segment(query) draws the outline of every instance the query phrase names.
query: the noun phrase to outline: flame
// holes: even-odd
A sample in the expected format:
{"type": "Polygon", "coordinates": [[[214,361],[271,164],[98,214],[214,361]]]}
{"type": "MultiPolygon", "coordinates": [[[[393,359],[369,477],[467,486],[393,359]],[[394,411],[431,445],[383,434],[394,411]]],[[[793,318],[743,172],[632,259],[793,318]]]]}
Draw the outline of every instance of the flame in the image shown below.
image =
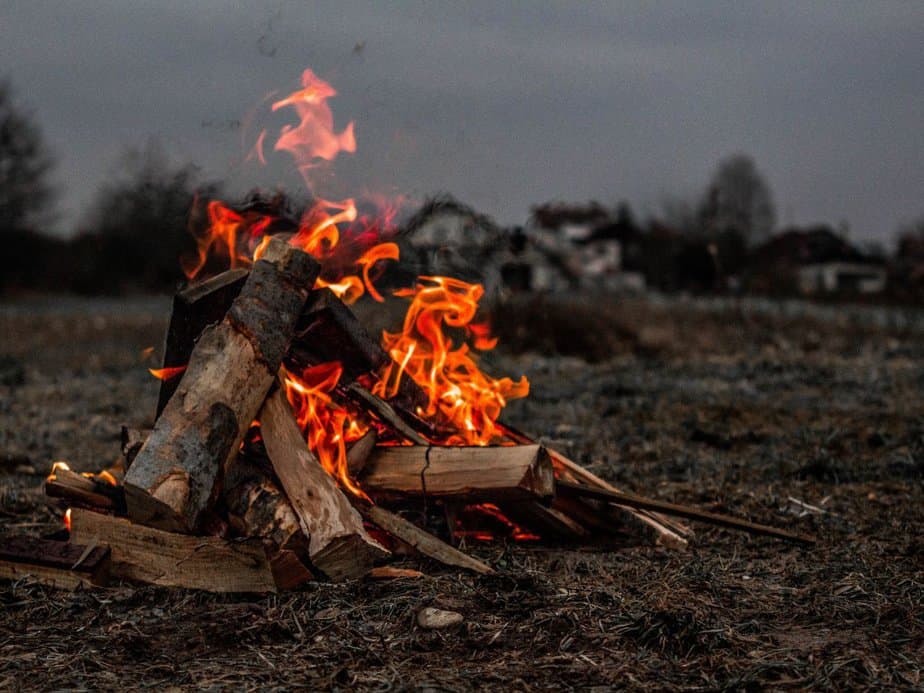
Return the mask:
{"type": "Polygon", "coordinates": [[[174,367],[168,367],[157,369],[147,369],[153,376],[159,380],[166,381],[172,380],[182,374],[187,368],[186,364],[182,366],[174,367]]]}
{"type": "Polygon", "coordinates": [[[508,401],[528,395],[529,385],[524,376],[517,383],[508,378],[494,379],[480,370],[466,343],[456,345],[445,333],[444,328],[466,328],[475,335],[475,348],[482,350],[492,348],[497,341],[489,339],[482,325],[472,324],[483,292],[483,286],[445,277],[420,277],[416,288],[396,291],[395,295],[411,298],[401,333],[383,333],[382,342],[394,362],[387,365],[374,389],[374,393],[386,399],[397,395],[401,376],[406,373],[424,389],[428,396],[428,407],[419,414],[428,417],[440,417],[451,423],[458,432],[440,443],[450,445],[487,445],[501,440],[502,434],[495,422],[508,401]]]}
{"type": "Polygon", "coordinates": [[[63,518],[64,528],[69,532],[71,531],[72,527],[71,508],[66,508],[63,518]]]}
{"type": "Polygon", "coordinates": [[[287,373],[284,379],[287,397],[301,429],[307,433],[307,444],[325,469],[330,474],[346,489],[355,495],[370,500],[360,487],[350,478],[347,465],[346,446],[366,433],[368,427],[361,424],[346,410],[336,404],[331,395],[342,374],[342,365],[336,361],[307,368],[299,375],[287,373]]]}
{"type": "Polygon", "coordinates": [[[317,165],[318,160],[331,161],[342,151],[354,153],[356,149],[353,121],[340,133],[335,132],[332,112],[327,100],[337,94],[336,90],[328,83],[318,78],[310,68],[306,68],[301,76],[303,88],[272,104],[272,112],[291,105],[299,116],[300,122],[297,126],[287,125],[282,128],[274,150],[290,152],[310,189],[311,183],[308,172],[317,165]]]}

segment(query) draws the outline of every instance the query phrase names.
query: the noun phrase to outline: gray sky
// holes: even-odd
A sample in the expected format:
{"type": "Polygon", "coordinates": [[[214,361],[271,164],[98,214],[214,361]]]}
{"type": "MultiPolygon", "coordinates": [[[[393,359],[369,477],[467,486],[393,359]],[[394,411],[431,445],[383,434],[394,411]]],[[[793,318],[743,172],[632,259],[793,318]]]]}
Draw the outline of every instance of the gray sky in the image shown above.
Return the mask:
{"type": "Polygon", "coordinates": [[[280,160],[267,169],[241,163],[241,121],[271,90],[292,91],[308,65],[340,91],[331,102],[338,128],[355,119],[358,153],[338,159],[335,178],[320,191],[336,196],[364,190],[420,196],[444,190],[509,224],[525,221],[530,205],[549,199],[614,201],[627,198],[639,211],[656,210],[665,195],[696,196],[721,158],[736,151],[750,152],[772,186],[781,222],[850,221],[852,237],[889,240],[897,225],[924,212],[924,2],[759,2],[597,3],[575,2],[393,3],[303,2],[231,3],[207,2],[50,2],[8,0],[0,5],[0,73],[11,77],[21,103],[34,111],[58,160],[57,178],[63,193],[59,228],[72,230],[99,185],[115,170],[121,151],[155,136],[177,160],[201,164],[206,177],[228,179],[237,188],[298,184],[280,160]]]}

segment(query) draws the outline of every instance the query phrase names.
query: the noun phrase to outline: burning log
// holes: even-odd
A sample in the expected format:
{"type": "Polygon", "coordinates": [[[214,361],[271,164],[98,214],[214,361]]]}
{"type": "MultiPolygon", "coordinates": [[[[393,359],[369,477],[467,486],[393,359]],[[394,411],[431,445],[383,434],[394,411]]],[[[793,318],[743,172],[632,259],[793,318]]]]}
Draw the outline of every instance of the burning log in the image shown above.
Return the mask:
{"type": "Polygon", "coordinates": [[[264,593],[276,591],[276,585],[261,540],[230,541],[214,537],[196,537],[168,532],[135,524],[130,521],[87,510],[73,509],[71,516],[71,542],[78,544],[102,544],[111,548],[111,574],[119,578],[164,586],[198,589],[214,592],[264,593]]]}
{"type": "Polygon", "coordinates": [[[554,492],[554,481],[551,461],[544,447],[534,444],[529,445],[486,447],[460,447],[380,446],[375,449],[368,462],[360,481],[363,488],[373,497],[408,496],[464,497],[474,499],[490,499],[516,501],[550,498],[554,492]]]}
{"type": "Polygon", "coordinates": [[[262,258],[256,262],[240,294],[221,323],[205,329],[193,349],[187,371],[124,479],[129,516],[136,522],[174,531],[192,532],[199,524],[212,499],[218,474],[226,460],[237,454],[239,444],[272,385],[294,329],[299,312],[318,273],[318,265],[308,254],[276,238],[269,240],[262,258]]]}
{"type": "Polygon", "coordinates": [[[362,576],[371,568],[374,561],[387,556],[388,552],[365,532],[361,518],[307,446],[283,390],[279,387],[267,398],[260,413],[261,433],[268,456],[304,532],[309,538],[309,553],[312,564],[332,580],[343,580],[362,576]]]}
{"type": "Polygon", "coordinates": [[[110,563],[110,550],[94,543],[87,546],[23,536],[9,536],[0,540],[0,578],[18,580],[29,577],[51,587],[71,589],[93,586],[103,586],[108,583],[110,563]]]}
{"type": "Polygon", "coordinates": [[[589,538],[590,532],[578,521],[566,513],[554,507],[549,507],[538,502],[518,503],[505,504],[502,508],[503,512],[519,525],[529,527],[537,531],[544,538],[552,538],[571,541],[579,541],[589,538]]]}
{"type": "Polygon", "coordinates": [[[125,514],[125,500],[124,491],[122,487],[91,477],[76,473],[64,467],[62,463],[56,463],[51,474],[45,483],[45,495],[54,498],[65,499],[69,504],[90,508],[94,508],[125,514]]]}
{"type": "MultiPolygon", "coordinates": [[[[240,293],[247,278],[248,270],[238,268],[229,270],[179,291],[174,297],[171,318],[165,342],[163,369],[186,367],[196,341],[207,326],[222,321],[230,306],[240,293]]],[[[164,378],[161,383],[156,413],[158,418],[179,384],[179,378],[164,378]]]]}

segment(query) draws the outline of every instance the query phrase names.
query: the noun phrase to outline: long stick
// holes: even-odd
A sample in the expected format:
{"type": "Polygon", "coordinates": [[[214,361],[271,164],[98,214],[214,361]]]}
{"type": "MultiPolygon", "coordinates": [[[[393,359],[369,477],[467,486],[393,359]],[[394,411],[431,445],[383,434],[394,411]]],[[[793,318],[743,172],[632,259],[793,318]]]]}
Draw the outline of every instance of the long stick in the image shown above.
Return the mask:
{"type": "Polygon", "coordinates": [[[733,517],[705,511],[692,507],[654,500],[620,492],[613,492],[572,483],[556,480],[555,485],[557,493],[565,497],[594,499],[617,505],[649,510],[682,517],[728,528],[740,530],[751,534],[769,536],[807,544],[814,544],[816,539],[810,536],[791,532],[733,517]]]}

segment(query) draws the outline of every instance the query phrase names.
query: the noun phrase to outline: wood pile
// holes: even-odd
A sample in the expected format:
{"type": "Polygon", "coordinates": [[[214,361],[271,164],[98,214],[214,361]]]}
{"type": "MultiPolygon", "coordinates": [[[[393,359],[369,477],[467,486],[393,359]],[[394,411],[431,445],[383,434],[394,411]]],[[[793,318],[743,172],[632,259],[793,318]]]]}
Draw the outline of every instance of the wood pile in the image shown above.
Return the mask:
{"type": "Polygon", "coordinates": [[[100,585],[110,578],[223,592],[275,592],[318,579],[338,581],[363,577],[394,553],[414,552],[447,565],[485,574],[493,568],[465,552],[459,540],[473,526],[477,535],[523,537],[576,544],[596,544],[642,538],[674,549],[686,546],[691,530],[673,517],[715,522],[801,541],[809,538],[626,494],[561,455],[505,426],[503,446],[451,447],[434,444],[436,424],[417,415],[427,396],[413,380],[405,376],[388,402],[372,393],[371,384],[391,358],[331,290],[313,288],[320,268],[312,256],[274,237],[250,270],[232,270],[178,293],[165,344],[164,368],[179,375],[163,380],[153,431],[123,431],[123,467],[103,475],[81,475],[58,466],[46,483],[46,494],[69,505],[69,542],[13,538],[0,545],[0,578],[27,575],[64,587],[100,585]],[[361,492],[345,489],[311,450],[286,394],[284,374],[335,360],[343,367],[335,393],[337,405],[359,413],[375,425],[346,452],[350,480],[361,492]]]}

